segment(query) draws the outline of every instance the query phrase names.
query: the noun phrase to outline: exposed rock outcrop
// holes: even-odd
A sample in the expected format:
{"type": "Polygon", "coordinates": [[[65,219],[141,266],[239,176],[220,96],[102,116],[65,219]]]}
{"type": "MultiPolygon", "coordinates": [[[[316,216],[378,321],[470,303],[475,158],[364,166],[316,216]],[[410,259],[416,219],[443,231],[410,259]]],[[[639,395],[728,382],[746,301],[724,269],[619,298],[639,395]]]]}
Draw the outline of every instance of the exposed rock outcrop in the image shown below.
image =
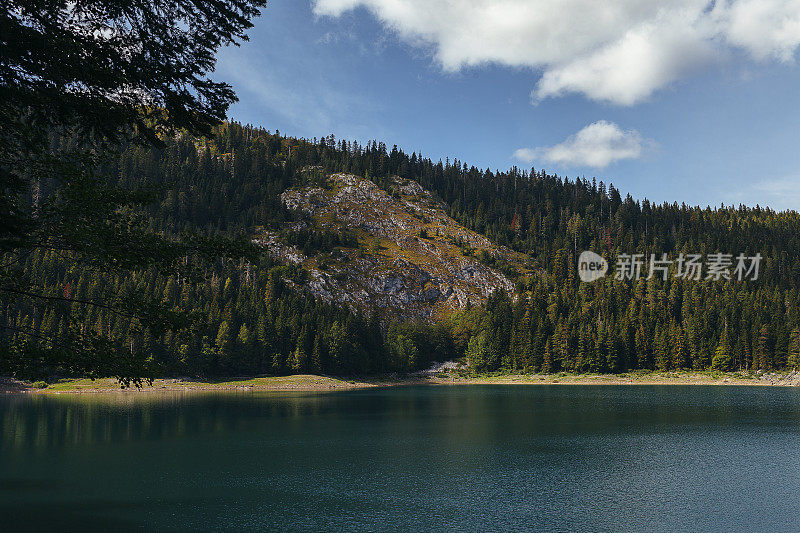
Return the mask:
{"type": "Polygon", "coordinates": [[[407,317],[428,317],[446,309],[463,308],[469,303],[478,304],[496,290],[513,291],[514,283],[508,276],[488,264],[503,264],[506,271],[515,270],[521,274],[528,272],[527,256],[493,244],[487,238],[463,227],[445,213],[444,204],[414,181],[395,178],[391,195],[369,180],[348,174],[332,174],[325,187],[310,187],[286,190],[281,197],[286,207],[306,214],[311,228],[350,232],[358,236],[359,248],[339,248],[331,252],[309,258],[296,248],[282,243],[274,233],[263,233],[256,240],[282,260],[303,265],[310,274],[306,286],[315,294],[327,300],[342,302],[365,311],[407,317]]]}

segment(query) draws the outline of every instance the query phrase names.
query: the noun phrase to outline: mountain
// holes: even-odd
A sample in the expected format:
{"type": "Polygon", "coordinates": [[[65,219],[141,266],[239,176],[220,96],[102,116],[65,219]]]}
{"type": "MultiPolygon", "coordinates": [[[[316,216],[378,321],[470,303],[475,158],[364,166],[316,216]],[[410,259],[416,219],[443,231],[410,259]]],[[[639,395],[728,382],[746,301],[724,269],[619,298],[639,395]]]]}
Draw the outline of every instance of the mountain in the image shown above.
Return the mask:
{"type": "Polygon", "coordinates": [[[446,214],[446,205],[414,181],[393,176],[388,179],[389,191],[380,188],[372,181],[350,174],[327,174],[318,168],[304,171],[320,173],[319,186],[287,189],[280,198],[289,210],[302,212],[303,220],[289,224],[292,232],[330,232],[351,237],[351,244],[330,249],[305,253],[296,245],[285,244],[278,231],[262,231],[256,241],[265,246],[276,258],[301,265],[310,275],[302,285],[326,301],[346,303],[365,313],[377,313],[384,317],[425,318],[440,317],[448,311],[479,305],[495,291],[514,292],[514,280],[529,273],[529,257],[495,244],[482,235],[463,227],[446,214]]]}
{"type": "MultiPolygon", "coordinates": [[[[213,140],[181,135],[166,140],[163,150],[126,145],[101,171],[114,186],[159,191],[159,200],[139,214],[148,227],[167,236],[194,232],[209,237],[238,235],[261,244],[266,252],[254,263],[223,261],[197,265],[199,278],[195,284],[148,269],[131,275],[98,275],[69,256],[38,249],[11,265],[18,280],[54,300],[67,294],[72,302],[46,308],[20,298],[2,301],[10,357],[0,361],[0,372],[29,376],[66,375],[70,368],[29,356],[40,342],[67,334],[96,335],[108,341],[108,349],[148,357],[167,375],[277,374],[297,372],[351,374],[416,370],[435,360],[465,359],[475,371],[600,372],[694,369],[761,371],[800,366],[800,216],[796,211],[778,212],[758,206],[697,207],[632,199],[610,184],[580,178],[572,180],[538,169],[481,170],[456,160],[436,161],[383,144],[294,138],[260,128],[229,123],[219,127],[213,140]],[[584,249],[599,253],[613,265],[617,255],[666,256],[725,254],[763,257],[757,279],[694,278],[671,275],[620,279],[610,275],[589,284],[579,280],[577,259],[584,249]],[[155,333],[101,307],[80,304],[99,295],[111,298],[137,297],[193,318],[188,329],[155,333]]],[[[49,185],[43,179],[36,192],[46,197],[49,185]]]]}

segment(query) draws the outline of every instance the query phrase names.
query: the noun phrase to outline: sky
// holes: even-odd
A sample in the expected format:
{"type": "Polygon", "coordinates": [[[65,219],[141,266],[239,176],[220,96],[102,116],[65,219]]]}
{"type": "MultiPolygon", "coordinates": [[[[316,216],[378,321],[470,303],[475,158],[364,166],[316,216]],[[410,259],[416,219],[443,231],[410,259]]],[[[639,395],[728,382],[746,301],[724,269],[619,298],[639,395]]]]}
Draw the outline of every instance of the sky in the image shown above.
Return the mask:
{"type": "Polygon", "coordinates": [[[503,170],[513,167],[544,169],[562,176],[600,179],[637,198],[705,206],[757,204],[779,210],[800,210],[800,0],[603,0],[271,0],[249,32],[250,42],[220,50],[214,78],[230,82],[240,99],[229,111],[229,118],[293,136],[311,138],[329,135],[362,143],[373,139],[438,160],[457,158],[471,166],[503,170]]]}

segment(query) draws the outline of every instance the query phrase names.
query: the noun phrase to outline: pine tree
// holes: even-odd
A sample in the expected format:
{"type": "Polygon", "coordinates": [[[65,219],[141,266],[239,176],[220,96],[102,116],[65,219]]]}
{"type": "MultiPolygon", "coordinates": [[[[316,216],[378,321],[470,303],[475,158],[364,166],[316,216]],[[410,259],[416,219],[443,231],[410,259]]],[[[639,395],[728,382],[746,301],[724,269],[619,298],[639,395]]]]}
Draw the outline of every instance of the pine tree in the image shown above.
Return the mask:
{"type": "Polygon", "coordinates": [[[731,370],[732,360],[730,350],[730,346],[727,329],[727,325],[726,325],[721,336],[711,363],[711,368],[715,370],[727,371],[731,370]]]}
{"type": "Polygon", "coordinates": [[[772,340],[769,327],[765,324],[760,328],[756,352],[757,369],[767,370],[772,368],[772,361],[773,357],[772,348],[772,340]]]}
{"type": "Polygon", "coordinates": [[[550,373],[556,370],[555,369],[554,360],[552,350],[552,342],[549,338],[545,344],[545,350],[544,350],[542,366],[541,371],[544,373],[550,373]]]}
{"type": "Polygon", "coordinates": [[[314,337],[313,351],[311,356],[310,369],[312,373],[320,374],[324,371],[323,361],[322,344],[321,335],[317,333],[314,337]]]}
{"type": "Polygon", "coordinates": [[[227,358],[230,354],[230,331],[228,321],[223,321],[220,325],[217,333],[215,343],[218,352],[223,359],[227,358]]]}
{"type": "Polygon", "coordinates": [[[299,342],[292,355],[291,362],[291,368],[293,372],[298,373],[305,373],[307,369],[307,356],[300,343],[299,342]]]}
{"type": "Polygon", "coordinates": [[[486,336],[484,332],[472,337],[469,342],[468,347],[465,354],[469,363],[470,368],[475,371],[482,371],[486,370],[489,359],[489,356],[486,336]]]}
{"type": "Polygon", "coordinates": [[[788,359],[787,363],[789,367],[796,370],[800,365],[800,327],[796,327],[791,331],[788,353],[788,359]]]}

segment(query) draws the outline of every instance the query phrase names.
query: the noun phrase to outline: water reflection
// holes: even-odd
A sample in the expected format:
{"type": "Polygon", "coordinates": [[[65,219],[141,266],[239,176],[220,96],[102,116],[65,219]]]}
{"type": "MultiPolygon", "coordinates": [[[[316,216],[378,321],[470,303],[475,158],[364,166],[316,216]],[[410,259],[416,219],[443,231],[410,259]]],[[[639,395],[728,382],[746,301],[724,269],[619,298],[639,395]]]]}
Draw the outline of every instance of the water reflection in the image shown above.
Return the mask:
{"type": "Polygon", "coordinates": [[[316,416],[324,409],[325,399],[322,394],[297,394],[287,395],[253,394],[249,395],[223,394],[219,395],[174,393],[134,395],[130,394],[91,394],[68,396],[21,395],[0,397],[0,433],[2,437],[0,448],[33,450],[122,441],[174,438],[197,433],[211,434],[241,430],[263,418],[282,418],[316,416]]]}
{"type": "Polygon", "coordinates": [[[41,396],[0,396],[0,514],[4,527],[51,527],[58,522],[71,528],[385,530],[455,530],[527,528],[538,530],[678,530],[791,529],[800,498],[800,391],[792,389],[656,386],[452,386],[395,388],[300,394],[276,393],[41,396]]]}
{"type": "Polygon", "coordinates": [[[154,394],[18,395],[0,396],[0,449],[30,451],[121,441],[153,440],[182,437],[194,434],[213,434],[252,430],[271,425],[270,421],[286,419],[334,421],[340,419],[406,424],[410,421],[435,421],[441,434],[451,433],[456,437],[468,431],[472,440],[530,432],[562,435],[579,431],[583,434],[617,430],[654,432],[684,430],[688,427],[722,426],[736,424],[797,424],[800,419],[800,394],[792,389],[655,386],[651,387],[559,386],[505,387],[501,386],[457,387],[404,388],[328,393],[246,393],[200,394],[172,393],[154,394]]]}

